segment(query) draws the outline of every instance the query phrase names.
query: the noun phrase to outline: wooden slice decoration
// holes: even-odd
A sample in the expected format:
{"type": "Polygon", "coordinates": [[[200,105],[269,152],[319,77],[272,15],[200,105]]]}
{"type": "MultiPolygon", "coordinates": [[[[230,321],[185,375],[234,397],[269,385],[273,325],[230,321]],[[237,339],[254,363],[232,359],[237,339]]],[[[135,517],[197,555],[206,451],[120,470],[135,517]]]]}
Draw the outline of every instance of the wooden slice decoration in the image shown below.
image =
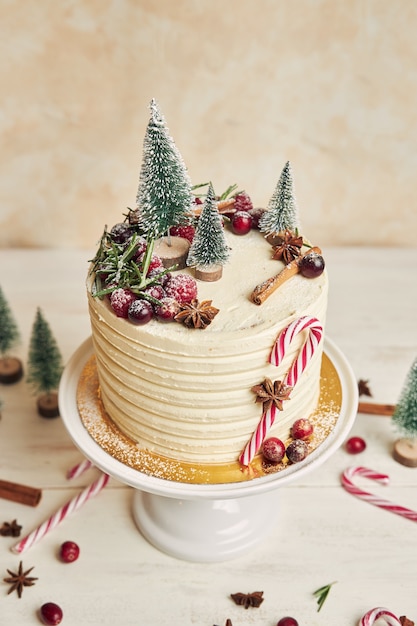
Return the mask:
{"type": "Polygon", "coordinates": [[[417,439],[408,439],[404,438],[398,440],[394,443],[393,456],[395,460],[405,466],[410,467],[417,467],[417,439]]]}
{"type": "Polygon", "coordinates": [[[188,255],[190,244],[188,240],[182,237],[174,236],[159,238],[155,243],[154,254],[160,257],[166,270],[176,265],[175,269],[182,269],[186,267],[186,259],[188,255]]]}
{"type": "Polygon", "coordinates": [[[45,393],[38,397],[37,402],[37,408],[39,415],[45,418],[54,418],[60,416],[59,410],[58,399],[58,395],[54,391],[49,393],[45,393]]]}
{"type": "Polygon", "coordinates": [[[5,357],[0,360],[0,383],[7,384],[12,384],[17,382],[21,380],[23,376],[23,367],[21,362],[18,358],[14,357],[5,357]]]}
{"type": "Polygon", "coordinates": [[[223,269],[221,265],[215,264],[216,265],[204,266],[199,266],[195,267],[195,278],[202,281],[210,282],[214,282],[218,280],[222,277],[222,271],[223,269]]]}

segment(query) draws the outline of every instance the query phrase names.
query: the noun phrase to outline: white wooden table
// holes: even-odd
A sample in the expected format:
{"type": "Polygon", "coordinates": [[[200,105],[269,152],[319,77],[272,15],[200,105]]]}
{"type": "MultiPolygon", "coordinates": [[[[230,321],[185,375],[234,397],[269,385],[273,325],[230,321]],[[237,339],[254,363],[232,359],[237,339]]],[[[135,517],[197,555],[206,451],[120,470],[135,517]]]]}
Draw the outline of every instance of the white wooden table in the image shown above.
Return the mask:
{"type": "MultiPolygon", "coordinates": [[[[391,481],[388,487],[357,481],[384,497],[417,510],[417,470],[404,467],[392,460],[391,449],[397,435],[388,417],[359,415],[351,432],[365,438],[368,447],[361,455],[351,456],[342,448],[311,474],[281,489],[282,513],[278,524],[266,541],[243,557],[223,563],[203,564],[179,561],[156,550],[138,533],[131,516],[132,489],[113,481],[97,496],[21,556],[9,551],[17,539],[0,536],[0,624],[24,626],[39,623],[38,608],[47,601],[57,602],[64,611],[63,625],[76,625],[223,626],[229,617],[234,626],[255,625],[274,626],[284,614],[297,618],[300,626],[354,626],[366,611],[379,605],[417,621],[417,524],[352,497],[340,485],[340,473],[350,465],[361,465],[389,474],[391,481]],[[40,579],[18,599],[16,594],[7,595],[8,586],[2,581],[7,569],[16,570],[20,560],[40,579]],[[231,602],[230,593],[263,590],[265,599],[260,608],[245,609],[231,602]],[[81,548],[80,558],[73,564],[60,563],[56,550],[64,540],[75,540],[81,548]],[[321,611],[317,611],[314,589],[337,580],[321,611]]],[[[395,404],[417,350],[417,249],[340,248],[324,250],[331,283],[327,333],[349,359],[357,379],[368,379],[375,402],[395,404]]],[[[17,518],[25,535],[98,475],[94,468],[73,482],[66,480],[66,471],[83,458],[71,441],[60,419],[47,420],[38,416],[32,391],[24,380],[13,386],[0,386],[3,404],[0,425],[0,479],[41,487],[44,495],[36,509],[0,499],[0,524],[17,518]]],[[[37,306],[41,307],[66,361],[90,332],[83,284],[91,251],[0,250],[0,284],[18,322],[23,340],[15,352],[26,363],[29,337],[37,306]]]]}

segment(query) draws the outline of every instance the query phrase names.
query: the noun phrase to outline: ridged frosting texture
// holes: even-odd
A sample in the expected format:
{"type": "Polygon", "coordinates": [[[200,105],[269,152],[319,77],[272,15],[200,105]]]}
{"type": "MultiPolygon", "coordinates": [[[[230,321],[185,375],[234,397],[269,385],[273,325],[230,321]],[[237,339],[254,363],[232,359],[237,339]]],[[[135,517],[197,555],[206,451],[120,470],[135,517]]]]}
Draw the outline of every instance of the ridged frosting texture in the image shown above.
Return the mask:
{"type": "MultiPolygon", "coordinates": [[[[269,354],[279,332],[295,319],[304,315],[315,316],[324,326],[327,304],[327,272],[312,280],[297,274],[284,284],[259,307],[248,299],[256,285],[279,272],[283,266],[281,262],[271,259],[271,248],[256,230],[243,237],[227,234],[232,256],[223,270],[223,278],[213,283],[198,281],[198,297],[200,301],[208,299],[221,311],[205,330],[189,329],[178,323],[165,323],[154,320],[143,326],[136,326],[127,320],[116,317],[106,298],[101,300],[91,295],[91,275],[88,282],[89,307],[101,398],[108,415],[119,428],[142,448],[173,459],[195,463],[224,463],[236,460],[259,422],[262,411],[251,388],[266,379],[282,380],[306,338],[304,331],[294,338],[279,368],[268,363],[269,354]]],[[[286,441],[290,427],[297,418],[306,417],[314,410],[318,398],[322,348],[322,341],[269,433],[286,441]]]]}

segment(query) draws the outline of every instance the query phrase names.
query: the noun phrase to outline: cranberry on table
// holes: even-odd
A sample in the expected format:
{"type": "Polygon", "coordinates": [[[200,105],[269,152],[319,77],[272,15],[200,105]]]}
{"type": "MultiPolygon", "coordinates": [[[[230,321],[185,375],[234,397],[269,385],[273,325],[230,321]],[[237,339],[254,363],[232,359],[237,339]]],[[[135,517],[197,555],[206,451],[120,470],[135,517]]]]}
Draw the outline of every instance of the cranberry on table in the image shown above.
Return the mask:
{"type": "Polygon", "coordinates": [[[48,626],[56,626],[60,624],[63,618],[63,612],[61,608],[57,604],[49,602],[42,605],[40,609],[40,616],[42,623],[48,626]]]}
{"type": "Polygon", "coordinates": [[[61,560],[67,563],[73,562],[78,559],[80,551],[79,546],[75,542],[71,541],[65,541],[60,547],[60,556],[61,560]]]}
{"type": "Polygon", "coordinates": [[[252,217],[248,212],[244,211],[237,211],[233,216],[231,220],[231,227],[234,234],[239,235],[243,235],[248,234],[252,227],[252,217]]]}
{"type": "Polygon", "coordinates": [[[275,437],[270,437],[263,442],[262,449],[262,453],[265,459],[270,462],[275,463],[279,463],[283,458],[285,454],[285,446],[283,442],[279,439],[275,437]]]}
{"type": "Polygon", "coordinates": [[[352,436],[354,437],[351,437],[346,441],[345,446],[346,451],[350,454],[356,454],[360,453],[364,451],[366,447],[366,443],[363,438],[356,436],[352,436]]]}
{"type": "Polygon", "coordinates": [[[323,257],[315,252],[311,252],[304,255],[301,259],[299,263],[299,268],[300,272],[304,277],[309,278],[315,278],[319,276],[323,273],[325,267],[325,263],[323,257]]]}
{"type": "Polygon", "coordinates": [[[287,616],[282,618],[277,622],[277,626],[298,626],[298,624],[297,620],[291,617],[287,616]]]}

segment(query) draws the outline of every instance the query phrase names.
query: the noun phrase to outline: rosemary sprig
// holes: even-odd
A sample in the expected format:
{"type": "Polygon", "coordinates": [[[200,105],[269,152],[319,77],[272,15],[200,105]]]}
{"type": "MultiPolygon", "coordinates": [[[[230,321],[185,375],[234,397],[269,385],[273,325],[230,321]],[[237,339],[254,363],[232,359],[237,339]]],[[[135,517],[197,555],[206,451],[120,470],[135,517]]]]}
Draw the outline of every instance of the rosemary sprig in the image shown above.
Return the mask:
{"type": "Polygon", "coordinates": [[[320,611],[329,593],[331,588],[335,583],[336,581],[333,582],[327,585],[321,587],[314,591],[313,594],[317,599],[318,608],[317,609],[318,613],[320,611]]]}

